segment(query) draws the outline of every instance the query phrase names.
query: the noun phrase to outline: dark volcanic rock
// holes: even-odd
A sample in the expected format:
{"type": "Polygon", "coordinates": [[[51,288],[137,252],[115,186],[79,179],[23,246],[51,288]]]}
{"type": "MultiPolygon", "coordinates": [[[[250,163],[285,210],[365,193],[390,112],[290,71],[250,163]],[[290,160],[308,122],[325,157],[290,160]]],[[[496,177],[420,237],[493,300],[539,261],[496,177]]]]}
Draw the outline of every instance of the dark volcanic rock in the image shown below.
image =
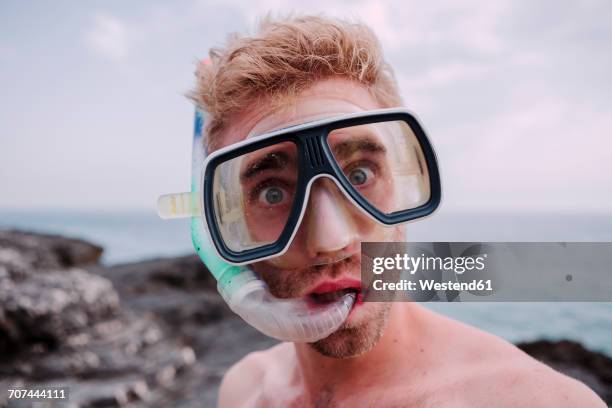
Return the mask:
{"type": "Polygon", "coordinates": [[[87,268],[94,272],[107,277],[117,284],[118,288],[126,293],[138,293],[157,290],[161,288],[172,288],[183,291],[194,292],[205,290],[216,292],[216,280],[196,255],[189,255],[172,258],[165,258],[124,264],[110,267],[98,266],[87,268]]]}
{"type": "MultiPolygon", "coordinates": [[[[195,353],[181,338],[170,331],[159,317],[149,311],[136,311],[121,307],[119,296],[110,279],[73,266],[97,262],[102,249],[83,242],[48,236],[39,236],[11,231],[0,233],[0,389],[23,388],[42,386],[69,386],[71,406],[122,406],[128,404],[143,404],[148,406],[172,392],[179,393],[184,380],[197,371],[191,369],[195,361],[195,353]]],[[[0,407],[6,403],[6,395],[3,391],[0,395],[0,407]]]]}
{"type": "Polygon", "coordinates": [[[43,343],[49,348],[53,348],[69,335],[86,329],[94,323],[108,318],[119,312],[119,298],[109,280],[75,268],[64,271],[45,271],[38,274],[31,274],[28,278],[16,281],[9,279],[0,280],[0,353],[12,351],[38,343],[43,343]]]}
{"type": "Polygon", "coordinates": [[[250,352],[270,347],[279,342],[256,331],[231,312],[216,290],[216,281],[204,266],[196,255],[165,259],[160,259],[107,267],[94,266],[87,269],[112,281],[120,296],[123,306],[139,313],[152,313],[161,320],[172,332],[194,350],[197,359],[191,371],[197,374],[182,379],[180,387],[160,397],[155,406],[191,407],[216,406],[218,388],[223,375],[229,367],[250,352]]]}
{"type": "Polygon", "coordinates": [[[102,255],[103,249],[99,246],[81,240],[66,238],[58,235],[38,234],[12,230],[6,231],[0,231],[0,280],[3,275],[9,275],[15,278],[23,277],[29,271],[47,269],[61,269],[71,267],[83,266],[97,263],[102,255]]]}
{"type": "Polygon", "coordinates": [[[198,257],[194,255],[167,259],[160,259],[114,266],[109,267],[95,266],[87,268],[92,272],[109,279],[117,289],[124,305],[134,310],[152,312],[165,320],[168,325],[172,326],[177,330],[182,330],[189,324],[201,325],[216,321],[233,314],[216,291],[216,280],[208,271],[198,257]]]}

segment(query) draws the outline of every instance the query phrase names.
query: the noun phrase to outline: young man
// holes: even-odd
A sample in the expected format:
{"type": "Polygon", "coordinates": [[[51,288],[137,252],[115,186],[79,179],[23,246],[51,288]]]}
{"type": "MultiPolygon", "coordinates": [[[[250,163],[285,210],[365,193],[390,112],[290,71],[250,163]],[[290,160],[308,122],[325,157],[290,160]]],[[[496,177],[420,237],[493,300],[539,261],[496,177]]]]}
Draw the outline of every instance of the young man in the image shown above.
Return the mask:
{"type": "MultiPolygon", "coordinates": [[[[325,338],[311,343],[282,343],[268,350],[251,353],[228,370],[221,386],[218,404],[222,407],[356,406],[360,407],[433,406],[531,406],[604,407],[603,402],[586,386],[541,364],[503,340],[434,313],[415,303],[401,302],[391,303],[357,302],[340,328],[325,338]]],[[[365,26],[321,17],[303,17],[274,22],[266,20],[254,37],[233,37],[226,48],[211,51],[211,62],[199,67],[197,88],[192,96],[209,115],[207,148],[213,151],[277,129],[338,115],[403,106],[390,68],[384,61],[376,37],[365,26]]],[[[280,256],[256,262],[251,266],[267,284],[273,296],[283,299],[313,297],[324,298],[360,286],[360,241],[404,241],[404,227],[381,225],[362,215],[330,179],[320,178],[312,185],[306,209],[288,250],[280,256]]],[[[243,214],[249,229],[257,222],[264,236],[273,227],[274,220],[264,216],[264,209],[282,205],[290,193],[283,183],[258,187],[252,198],[254,205],[243,214]]],[[[347,171],[347,177],[356,185],[366,184],[375,172],[365,164],[358,164],[347,171]]],[[[398,192],[389,185],[371,198],[391,202],[398,192]]],[[[266,166],[296,166],[277,155],[266,166]]]]}

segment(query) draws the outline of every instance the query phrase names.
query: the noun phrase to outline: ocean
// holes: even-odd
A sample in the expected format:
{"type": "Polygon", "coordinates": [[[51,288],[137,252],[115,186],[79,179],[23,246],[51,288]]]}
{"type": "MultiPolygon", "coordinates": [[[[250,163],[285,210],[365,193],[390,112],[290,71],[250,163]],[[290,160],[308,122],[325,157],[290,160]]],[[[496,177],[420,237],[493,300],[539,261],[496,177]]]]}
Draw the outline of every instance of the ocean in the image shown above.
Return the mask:
{"type": "MultiPolygon", "coordinates": [[[[83,239],[105,247],[102,262],[109,265],[162,257],[168,257],[193,253],[188,220],[163,221],[152,211],[94,212],[55,210],[26,211],[18,210],[0,210],[0,228],[5,229],[13,228],[32,231],[58,234],[83,239]]],[[[427,303],[427,307],[515,342],[542,339],[568,339],[580,342],[590,349],[600,351],[612,356],[612,303],[581,303],[542,302],[532,303],[427,303]]],[[[612,214],[588,215],[566,214],[458,213],[440,212],[432,217],[409,225],[408,233],[410,241],[522,241],[545,242],[612,242],[612,214]]],[[[452,337],[448,345],[452,348],[452,337]]]]}

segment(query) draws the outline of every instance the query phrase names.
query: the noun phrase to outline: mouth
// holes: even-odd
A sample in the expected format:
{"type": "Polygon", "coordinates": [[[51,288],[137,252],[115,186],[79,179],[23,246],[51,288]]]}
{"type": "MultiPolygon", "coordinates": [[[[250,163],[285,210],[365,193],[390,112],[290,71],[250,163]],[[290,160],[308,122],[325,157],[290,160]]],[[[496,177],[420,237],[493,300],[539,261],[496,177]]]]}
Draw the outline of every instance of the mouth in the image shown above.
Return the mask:
{"type": "Polygon", "coordinates": [[[355,295],[356,300],[355,304],[356,304],[361,302],[361,284],[359,280],[353,279],[341,279],[343,280],[331,281],[327,281],[323,282],[314,288],[307,296],[312,300],[314,304],[325,304],[332,303],[340,299],[344,296],[351,293],[355,295]]]}

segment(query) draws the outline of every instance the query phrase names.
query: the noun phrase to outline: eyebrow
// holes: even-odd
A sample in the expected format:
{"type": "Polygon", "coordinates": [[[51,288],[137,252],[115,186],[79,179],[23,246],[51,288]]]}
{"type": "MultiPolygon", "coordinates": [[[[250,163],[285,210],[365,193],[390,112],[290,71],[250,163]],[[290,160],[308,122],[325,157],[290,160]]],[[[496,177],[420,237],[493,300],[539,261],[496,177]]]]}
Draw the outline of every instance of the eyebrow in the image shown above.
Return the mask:
{"type": "Polygon", "coordinates": [[[262,157],[249,164],[245,171],[241,174],[240,179],[241,181],[245,181],[253,177],[257,174],[263,171],[273,169],[281,169],[293,162],[286,152],[278,151],[274,151],[266,154],[262,157]]]}
{"type": "Polygon", "coordinates": [[[386,148],[381,144],[368,137],[360,137],[336,143],[331,149],[338,160],[344,159],[349,157],[356,151],[367,151],[373,153],[386,153],[386,148]]]}

